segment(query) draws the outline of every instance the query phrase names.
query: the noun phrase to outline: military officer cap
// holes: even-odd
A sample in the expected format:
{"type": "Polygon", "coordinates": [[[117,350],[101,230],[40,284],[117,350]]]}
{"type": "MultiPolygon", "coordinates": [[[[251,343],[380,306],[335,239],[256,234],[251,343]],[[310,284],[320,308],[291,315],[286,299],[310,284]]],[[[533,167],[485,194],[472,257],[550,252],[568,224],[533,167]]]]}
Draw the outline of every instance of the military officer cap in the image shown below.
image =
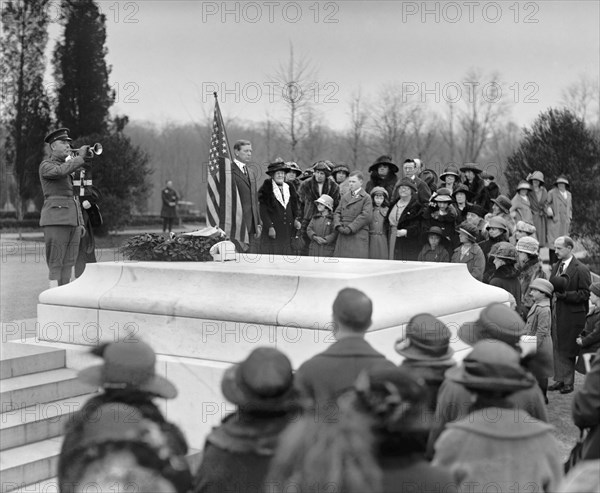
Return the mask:
{"type": "Polygon", "coordinates": [[[62,140],[73,141],[69,136],[69,128],[60,128],[48,134],[45,139],[45,143],[50,144],[58,140],[62,140]]]}

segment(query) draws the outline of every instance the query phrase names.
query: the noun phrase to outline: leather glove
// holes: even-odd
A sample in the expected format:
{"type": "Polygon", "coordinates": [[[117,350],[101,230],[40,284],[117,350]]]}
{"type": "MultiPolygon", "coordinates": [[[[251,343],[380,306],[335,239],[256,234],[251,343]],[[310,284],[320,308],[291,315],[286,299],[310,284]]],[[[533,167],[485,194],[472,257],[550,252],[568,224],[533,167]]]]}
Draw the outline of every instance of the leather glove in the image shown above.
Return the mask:
{"type": "Polygon", "coordinates": [[[271,239],[275,239],[276,237],[276,232],[274,227],[270,227],[268,233],[268,235],[271,239]]]}

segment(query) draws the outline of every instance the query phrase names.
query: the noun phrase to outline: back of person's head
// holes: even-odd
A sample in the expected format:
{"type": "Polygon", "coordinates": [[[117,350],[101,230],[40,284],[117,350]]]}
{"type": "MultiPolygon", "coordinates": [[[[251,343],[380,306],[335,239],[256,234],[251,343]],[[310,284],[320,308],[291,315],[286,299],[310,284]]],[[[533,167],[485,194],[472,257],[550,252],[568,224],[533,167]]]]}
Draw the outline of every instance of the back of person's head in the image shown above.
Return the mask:
{"type": "Polygon", "coordinates": [[[334,491],[358,493],[380,491],[381,473],[373,454],[373,438],[368,417],[356,412],[348,414],[341,408],[333,418],[320,414],[307,413],[287,428],[280,437],[278,448],[270,466],[270,470],[265,481],[265,491],[277,492],[294,491],[325,491],[330,488],[334,491]]]}
{"type": "Polygon", "coordinates": [[[372,315],[373,307],[371,299],[363,292],[354,288],[344,288],[338,294],[333,304],[333,313],[334,323],[338,324],[340,329],[358,333],[364,333],[370,326],[372,322],[372,315]]]}

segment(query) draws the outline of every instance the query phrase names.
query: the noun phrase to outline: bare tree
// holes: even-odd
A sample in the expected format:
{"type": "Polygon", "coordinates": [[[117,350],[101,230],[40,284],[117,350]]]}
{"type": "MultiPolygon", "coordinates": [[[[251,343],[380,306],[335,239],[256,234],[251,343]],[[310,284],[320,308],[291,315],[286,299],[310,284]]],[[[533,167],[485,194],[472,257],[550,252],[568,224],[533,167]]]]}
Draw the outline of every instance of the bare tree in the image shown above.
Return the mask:
{"type": "Polygon", "coordinates": [[[280,95],[286,108],[287,116],[283,121],[281,125],[288,139],[292,160],[297,160],[297,145],[306,137],[308,132],[306,119],[310,114],[310,110],[315,104],[310,94],[314,92],[315,70],[309,62],[303,57],[295,59],[293,44],[290,43],[290,58],[285,64],[282,63],[273,77],[276,88],[276,94],[280,95]]]}
{"type": "Polygon", "coordinates": [[[356,168],[359,161],[359,156],[363,148],[367,121],[368,121],[368,113],[365,107],[361,89],[359,89],[352,94],[351,98],[349,111],[351,124],[348,136],[348,141],[350,145],[352,168],[356,168]]]}
{"type": "Polygon", "coordinates": [[[598,125],[600,122],[600,112],[599,91],[600,93],[599,79],[590,77],[582,74],[578,79],[562,91],[562,98],[561,102],[564,106],[589,125],[598,125]]]}
{"type": "Polygon", "coordinates": [[[427,164],[431,157],[436,150],[434,145],[437,128],[435,115],[431,116],[423,105],[420,105],[415,107],[411,113],[410,134],[414,151],[414,156],[419,158],[427,164]]]}

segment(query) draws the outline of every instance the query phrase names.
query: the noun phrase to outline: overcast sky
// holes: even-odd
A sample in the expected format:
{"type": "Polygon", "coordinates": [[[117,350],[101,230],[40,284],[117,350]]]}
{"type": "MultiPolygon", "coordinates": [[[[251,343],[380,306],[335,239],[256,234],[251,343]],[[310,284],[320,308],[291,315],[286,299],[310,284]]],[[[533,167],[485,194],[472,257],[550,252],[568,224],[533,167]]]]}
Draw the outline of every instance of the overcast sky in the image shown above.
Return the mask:
{"type": "MultiPolygon", "coordinates": [[[[281,115],[282,104],[272,101],[278,87],[268,86],[277,68],[288,60],[291,42],[298,57],[303,57],[313,65],[316,75],[309,97],[317,100],[328,124],[340,129],[348,124],[348,99],[359,87],[365,95],[374,97],[385,83],[395,83],[404,87],[432,106],[440,108],[445,98],[457,98],[456,87],[463,87],[462,97],[468,97],[468,87],[458,85],[469,68],[479,67],[486,75],[498,70],[507,86],[510,99],[516,101],[512,115],[519,124],[529,124],[539,112],[559,102],[562,89],[582,75],[599,77],[600,15],[598,1],[405,2],[401,1],[279,2],[218,2],[147,0],[132,2],[98,1],[107,18],[108,62],[112,65],[111,82],[118,91],[115,109],[135,120],[148,120],[159,126],[169,122],[201,121],[212,109],[212,91],[218,89],[224,117],[257,121],[263,119],[267,112],[276,117],[281,115]]],[[[55,39],[59,28],[54,23],[50,36],[55,39]]]]}

